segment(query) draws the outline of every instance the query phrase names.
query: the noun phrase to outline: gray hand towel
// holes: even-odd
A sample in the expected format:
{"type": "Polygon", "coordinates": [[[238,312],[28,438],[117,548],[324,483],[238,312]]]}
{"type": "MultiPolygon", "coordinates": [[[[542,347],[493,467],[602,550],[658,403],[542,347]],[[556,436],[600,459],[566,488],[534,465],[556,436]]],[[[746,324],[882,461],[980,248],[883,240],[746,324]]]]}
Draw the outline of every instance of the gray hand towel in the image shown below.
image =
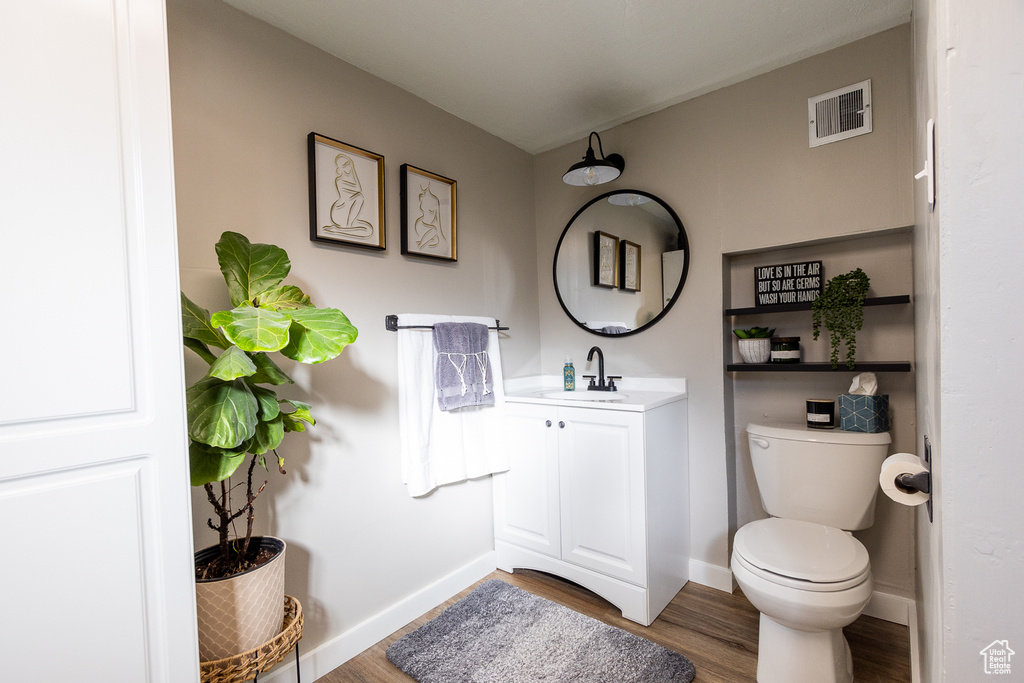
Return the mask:
{"type": "Polygon", "coordinates": [[[434,323],[433,328],[433,340],[436,356],[435,387],[439,408],[443,411],[469,406],[494,405],[493,378],[487,352],[489,331],[486,325],[475,323],[434,323]]]}

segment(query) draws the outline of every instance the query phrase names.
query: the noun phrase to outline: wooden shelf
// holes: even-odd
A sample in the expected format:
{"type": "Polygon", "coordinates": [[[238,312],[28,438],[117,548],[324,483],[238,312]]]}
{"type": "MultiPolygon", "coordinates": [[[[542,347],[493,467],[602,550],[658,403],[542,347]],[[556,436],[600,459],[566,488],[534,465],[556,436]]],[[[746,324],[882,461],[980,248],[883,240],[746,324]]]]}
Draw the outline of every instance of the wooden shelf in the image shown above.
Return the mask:
{"type": "Polygon", "coordinates": [[[910,361],[885,361],[883,362],[858,362],[853,370],[848,369],[845,362],[840,362],[839,367],[834,370],[829,362],[770,363],[744,363],[728,364],[725,369],[730,372],[851,372],[855,373],[864,372],[911,372],[912,366],[910,361]]]}
{"type": "MultiPolygon", "coordinates": [[[[771,314],[799,311],[812,311],[812,302],[803,302],[805,303],[783,304],[771,306],[759,306],[743,308],[725,309],[724,316],[737,316],[771,314]]],[[[883,297],[872,297],[865,300],[865,306],[908,304],[911,300],[909,294],[883,297]]]]}

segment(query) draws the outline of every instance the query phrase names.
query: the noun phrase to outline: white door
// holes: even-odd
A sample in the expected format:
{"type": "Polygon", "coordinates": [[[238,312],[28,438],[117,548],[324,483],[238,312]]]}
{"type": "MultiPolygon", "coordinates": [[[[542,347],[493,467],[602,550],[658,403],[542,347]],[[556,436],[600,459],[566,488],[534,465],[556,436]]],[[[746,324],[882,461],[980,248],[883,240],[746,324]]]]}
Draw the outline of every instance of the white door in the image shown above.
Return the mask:
{"type": "Polygon", "coordinates": [[[644,462],[643,417],[639,413],[579,408],[561,408],[558,415],[565,426],[559,432],[562,527],[562,559],[584,567],[640,585],[646,586],[646,550],[644,502],[644,462]]]}
{"type": "Polygon", "coordinates": [[[0,557],[0,681],[142,682],[187,683],[198,679],[188,473],[185,426],[164,8],[162,0],[34,0],[0,3],[0,251],[0,286],[8,299],[0,316],[0,345],[5,359],[0,402],[0,518],[4,535],[0,557]]]}
{"type": "Polygon", "coordinates": [[[1022,216],[1024,212],[1024,128],[1019,124],[1024,98],[1020,67],[1024,62],[1024,14],[1017,0],[914,2],[918,116],[915,163],[924,163],[926,120],[935,118],[936,202],[934,209],[927,207],[924,181],[916,187],[915,272],[919,449],[926,435],[932,444],[932,522],[923,506],[917,507],[918,609],[922,638],[923,680],[949,683],[1020,678],[1023,654],[1001,662],[989,662],[986,651],[996,640],[1021,654],[1024,640],[1024,612],[1017,607],[1024,596],[1024,513],[1020,491],[1024,468],[1020,445],[1021,381],[1023,377],[1020,348],[1024,333],[1019,301],[1024,287],[1022,216]]]}
{"type": "Polygon", "coordinates": [[[549,406],[508,403],[507,408],[508,431],[510,447],[510,468],[507,473],[494,474],[495,520],[495,535],[498,539],[557,558],[560,554],[557,409],[549,406]]]}

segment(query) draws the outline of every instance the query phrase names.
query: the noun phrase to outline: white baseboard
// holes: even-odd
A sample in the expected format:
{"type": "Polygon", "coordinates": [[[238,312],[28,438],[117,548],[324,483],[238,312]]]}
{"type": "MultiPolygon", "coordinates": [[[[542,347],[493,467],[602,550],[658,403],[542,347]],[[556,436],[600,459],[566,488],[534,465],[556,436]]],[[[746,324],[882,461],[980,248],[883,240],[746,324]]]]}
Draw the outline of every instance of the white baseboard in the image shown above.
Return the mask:
{"type": "Polygon", "coordinates": [[[863,614],[902,625],[908,625],[911,613],[916,613],[916,602],[912,599],[878,591],[874,591],[870,600],[863,613],[863,614]]]}
{"type": "MultiPolygon", "coordinates": [[[[492,551],[440,579],[310,651],[300,654],[303,680],[316,680],[414,620],[496,570],[496,554],[492,551]]],[[[295,679],[293,655],[259,679],[268,683],[282,683],[295,679]]]]}
{"type": "Polygon", "coordinates": [[[916,606],[916,604],[909,609],[909,625],[908,623],[910,642],[911,674],[911,683],[922,683],[922,669],[920,639],[920,634],[916,606]]]}
{"type": "Polygon", "coordinates": [[[732,573],[729,568],[711,564],[696,560],[690,558],[689,565],[689,578],[696,583],[730,593],[735,592],[736,584],[732,573]]]}

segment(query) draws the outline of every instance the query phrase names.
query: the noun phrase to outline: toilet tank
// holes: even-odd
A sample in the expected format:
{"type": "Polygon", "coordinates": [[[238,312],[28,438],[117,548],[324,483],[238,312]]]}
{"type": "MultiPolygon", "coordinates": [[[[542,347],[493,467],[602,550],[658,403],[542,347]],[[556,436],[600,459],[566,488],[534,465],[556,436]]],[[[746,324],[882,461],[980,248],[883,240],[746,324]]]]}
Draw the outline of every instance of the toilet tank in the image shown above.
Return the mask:
{"type": "Polygon", "coordinates": [[[813,522],[846,530],[865,529],[873,524],[875,502],[881,465],[887,454],[891,438],[887,432],[871,433],[810,429],[802,425],[769,425],[747,424],[748,441],[754,472],[763,506],[766,512],[775,517],[813,522]]]}

